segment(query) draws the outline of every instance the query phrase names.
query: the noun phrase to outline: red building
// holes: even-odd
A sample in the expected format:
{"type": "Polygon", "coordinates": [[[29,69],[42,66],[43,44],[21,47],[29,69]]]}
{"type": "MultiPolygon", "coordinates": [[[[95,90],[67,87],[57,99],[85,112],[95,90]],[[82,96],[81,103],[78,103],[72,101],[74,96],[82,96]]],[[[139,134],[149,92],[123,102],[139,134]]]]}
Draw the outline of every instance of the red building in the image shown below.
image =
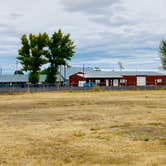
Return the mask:
{"type": "Polygon", "coordinates": [[[85,84],[89,84],[93,83],[93,85],[106,86],[106,87],[115,86],[157,86],[159,85],[166,86],[166,75],[165,73],[149,71],[135,71],[137,72],[131,71],[121,71],[123,72],[117,71],[113,71],[109,72],[105,71],[95,71],[91,72],[85,72],[87,73],[79,72],[74,74],[69,77],[69,84],[70,86],[81,87],[85,86],[85,84]]]}

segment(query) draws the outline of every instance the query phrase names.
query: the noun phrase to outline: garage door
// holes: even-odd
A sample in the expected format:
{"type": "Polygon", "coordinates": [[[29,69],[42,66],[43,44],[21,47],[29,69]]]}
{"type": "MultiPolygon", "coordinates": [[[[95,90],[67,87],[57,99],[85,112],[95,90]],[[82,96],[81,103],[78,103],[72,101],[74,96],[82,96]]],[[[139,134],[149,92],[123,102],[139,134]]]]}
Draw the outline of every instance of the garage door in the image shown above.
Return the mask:
{"type": "Polygon", "coordinates": [[[113,86],[116,86],[114,87],[119,86],[119,80],[118,79],[114,79],[113,82],[113,86]]]}
{"type": "Polygon", "coordinates": [[[146,77],[137,77],[137,86],[146,86],[146,77]]]}
{"type": "Polygon", "coordinates": [[[80,87],[84,87],[84,83],[85,85],[86,81],[79,81],[78,87],[79,86],[80,87]]]}
{"type": "Polygon", "coordinates": [[[109,79],[106,79],[106,87],[109,87],[109,79]]]}

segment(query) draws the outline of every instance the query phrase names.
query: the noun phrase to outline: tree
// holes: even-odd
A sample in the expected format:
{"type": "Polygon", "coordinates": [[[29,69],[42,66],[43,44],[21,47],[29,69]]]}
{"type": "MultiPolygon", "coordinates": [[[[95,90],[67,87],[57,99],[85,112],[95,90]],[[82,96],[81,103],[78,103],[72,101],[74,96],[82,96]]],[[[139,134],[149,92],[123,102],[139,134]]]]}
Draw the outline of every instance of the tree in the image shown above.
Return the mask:
{"type": "Polygon", "coordinates": [[[162,63],[162,66],[165,71],[166,69],[166,41],[163,40],[160,45],[160,55],[162,63]]]}
{"type": "Polygon", "coordinates": [[[14,75],[24,75],[23,71],[21,70],[16,70],[14,73],[14,75]]]}
{"type": "Polygon", "coordinates": [[[38,83],[39,79],[39,73],[42,65],[46,63],[47,61],[47,59],[43,56],[47,54],[48,50],[44,49],[47,47],[49,38],[48,39],[48,35],[45,33],[42,34],[40,33],[37,35],[30,34],[29,36],[25,35],[22,36],[21,41],[22,45],[18,52],[19,54],[17,58],[21,64],[22,66],[22,70],[25,71],[29,71],[29,82],[34,84],[38,83]]]}
{"type": "Polygon", "coordinates": [[[47,75],[48,73],[47,67],[46,69],[41,70],[40,73],[42,75],[47,75]]]}
{"type": "Polygon", "coordinates": [[[54,32],[54,33],[50,39],[48,44],[49,50],[48,54],[46,56],[50,65],[47,70],[48,71],[47,74],[46,82],[49,83],[55,83],[56,81],[56,77],[58,70],[58,66],[61,65],[68,65],[68,61],[72,58],[75,52],[74,51],[74,47],[75,49],[74,43],[70,38],[70,34],[64,35],[60,29],[58,32],[54,32]]]}

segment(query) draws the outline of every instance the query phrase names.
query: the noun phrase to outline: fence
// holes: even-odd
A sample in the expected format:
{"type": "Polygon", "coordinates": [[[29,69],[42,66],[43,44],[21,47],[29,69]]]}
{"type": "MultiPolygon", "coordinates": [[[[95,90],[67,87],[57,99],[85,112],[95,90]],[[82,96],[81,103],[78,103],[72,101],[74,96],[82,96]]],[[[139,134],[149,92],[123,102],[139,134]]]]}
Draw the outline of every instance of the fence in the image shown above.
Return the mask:
{"type": "Polygon", "coordinates": [[[57,86],[54,84],[38,84],[34,85],[30,84],[15,84],[11,85],[7,84],[8,85],[0,85],[0,93],[7,93],[9,94],[23,92],[42,92],[57,91],[61,91],[68,90],[66,91],[75,90],[92,90],[90,89],[96,90],[100,89],[105,90],[131,90],[140,89],[145,90],[162,89],[166,89],[166,86],[159,86],[161,85],[155,86],[143,86],[139,87],[135,86],[126,86],[108,87],[104,87],[106,86],[99,87],[95,89],[95,87],[77,87],[61,86],[57,86]]]}
{"type": "Polygon", "coordinates": [[[52,84],[11,84],[13,85],[8,84],[4,84],[2,85],[1,83],[0,87],[0,91],[1,95],[3,93],[10,93],[8,94],[23,92],[44,92],[55,91],[72,90],[87,90],[91,88],[87,88],[75,87],[63,86],[52,84]]]}
{"type": "Polygon", "coordinates": [[[55,85],[47,84],[34,84],[36,85],[32,84],[13,84],[11,85],[8,84],[4,85],[0,85],[0,93],[10,93],[25,92],[35,92],[50,91],[54,91],[58,89],[55,85]]]}

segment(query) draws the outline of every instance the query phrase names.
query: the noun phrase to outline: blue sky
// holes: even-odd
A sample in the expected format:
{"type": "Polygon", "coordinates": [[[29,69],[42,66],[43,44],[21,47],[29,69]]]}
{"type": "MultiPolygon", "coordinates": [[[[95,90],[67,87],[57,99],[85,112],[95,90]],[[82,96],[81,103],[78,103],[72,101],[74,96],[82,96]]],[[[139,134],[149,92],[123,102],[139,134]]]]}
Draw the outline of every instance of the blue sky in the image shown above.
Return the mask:
{"type": "Polygon", "coordinates": [[[165,8],[166,4],[165,0],[115,0],[36,0],[0,0],[0,65],[3,69],[3,73],[11,73],[16,67],[16,61],[17,51],[20,46],[20,38],[22,34],[45,32],[50,34],[56,31],[60,28],[66,33],[70,33],[72,38],[75,42],[76,46],[76,52],[75,56],[71,62],[71,66],[82,66],[82,64],[93,67],[97,66],[106,69],[110,69],[117,68],[117,63],[121,60],[126,69],[135,70],[144,70],[142,69],[151,70],[157,69],[160,65],[159,51],[158,49],[161,40],[166,38],[166,12],[165,8]]]}

